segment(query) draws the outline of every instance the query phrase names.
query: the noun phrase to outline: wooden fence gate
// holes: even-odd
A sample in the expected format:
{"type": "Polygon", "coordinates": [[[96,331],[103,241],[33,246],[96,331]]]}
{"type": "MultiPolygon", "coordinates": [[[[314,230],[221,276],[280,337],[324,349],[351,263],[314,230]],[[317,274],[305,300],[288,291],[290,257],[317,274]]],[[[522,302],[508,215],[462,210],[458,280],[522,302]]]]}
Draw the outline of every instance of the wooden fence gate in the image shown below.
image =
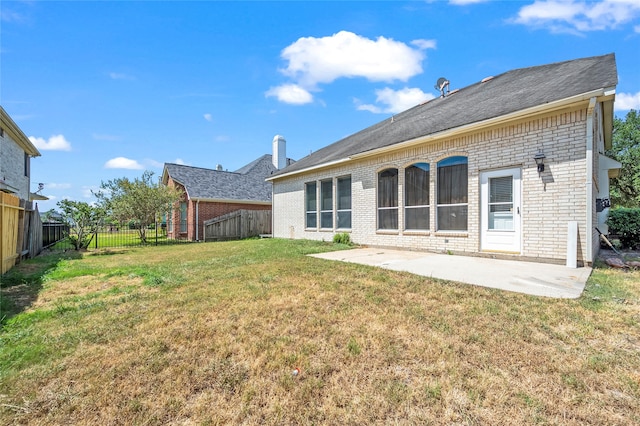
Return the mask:
{"type": "Polygon", "coordinates": [[[271,235],[271,210],[238,210],[204,222],[204,241],[217,241],[241,239],[262,235],[271,235]]]}

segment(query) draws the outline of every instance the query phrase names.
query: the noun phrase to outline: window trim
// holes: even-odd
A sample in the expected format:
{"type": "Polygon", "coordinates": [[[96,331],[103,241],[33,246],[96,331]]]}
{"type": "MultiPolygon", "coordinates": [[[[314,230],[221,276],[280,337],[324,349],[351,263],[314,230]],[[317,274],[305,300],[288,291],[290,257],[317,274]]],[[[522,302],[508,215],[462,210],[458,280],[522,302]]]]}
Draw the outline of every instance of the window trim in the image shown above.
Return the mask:
{"type": "Polygon", "coordinates": [[[335,199],[335,218],[334,216],[335,224],[335,229],[344,230],[351,230],[353,225],[353,198],[352,181],[352,177],[350,174],[336,177],[335,182],[335,190],[336,194],[335,199]],[[340,201],[339,182],[341,180],[346,180],[348,177],[349,183],[349,201],[350,209],[340,209],[339,206],[340,201]],[[339,227],[338,214],[341,212],[349,212],[350,216],[349,223],[349,227],[339,227]]]}
{"type": "Polygon", "coordinates": [[[403,231],[411,233],[419,233],[430,232],[432,227],[431,214],[432,211],[431,204],[432,193],[431,188],[432,179],[431,174],[431,166],[430,162],[425,160],[426,161],[415,161],[407,165],[403,169],[404,173],[403,174],[404,179],[403,184],[404,188],[403,209],[403,220],[402,227],[403,231]],[[409,206],[407,203],[409,198],[408,193],[409,187],[407,183],[407,170],[412,167],[416,167],[417,164],[427,164],[427,204],[409,206]],[[420,209],[427,208],[427,221],[428,223],[427,228],[407,228],[407,209],[420,209]]]}
{"type": "Polygon", "coordinates": [[[455,153],[446,157],[439,159],[436,164],[435,203],[436,210],[435,211],[436,227],[435,229],[437,233],[442,233],[465,234],[469,232],[469,222],[468,218],[469,206],[469,159],[467,154],[457,154],[455,153]],[[466,203],[454,203],[448,204],[440,203],[439,200],[441,191],[439,174],[440,168],[453,166],[458,164],[448,164],[443,166],[439,165],[446,160],[455,161],[460,158],[464,158],[465,162],[460,164],[465,164],[467,167],[466,178],[467,182],[465,195],[466,199],[466,203]],[[442,229],[438,219],[439,215],[439,209],[442,207],[466,207],[466,229],[442,229]]]}
{"type": "Polygon", "coordinates": [[[305,202],[304,207],[305,217],[304,221],[305,225],[305,229],[312,230],[317,230],[319,226],[318,217],[319,217],[318,210],[318,182],[314,180],[314,181],[305,182],[304,186],[305,190],[305,202]],[[307,210],[308,200],[308,194],[309,196],[308,188],[312,183],[314,187],[315,203],[315,210],[307,210]],[[308,221],[308,214],[315,214],[315,226],[308,226],[309,222],[308,221]]]}
{"type": "Polygon", "coordinates": [[[379,232],[399,232],[400,228],[400,219],[399,215],[400,193],[399,189],[400,183],[400,169],[393,165],[388,166],[377,171],[376,176],[376,230],[379,232]],[[387,172],[388,171],[395,171],[396,184],[395,189],[395,206],[383,207],[380,206],[381,202],[380,193],[380,180],[382,173],[387,172]],[[396,228],[382,228],[380,222],[380,211],[390,211],[395,209],[396,215],[396,228]]]}
{"type": "Polygon", "coordinates": [[[320,220],[318,225],[321,230],[331,230],[335,229],[334,213],[335,209],[334,184],[334,179],[332,178],[325,179],[319,180],[320,194],[319,212],[319,216],[320,220]],[[330,209],[323,209],[324,200],[323,185],[328,184],[330,185],[330,194],[331,192],[330,209]],[[331,214],[331,226],[327,227],[323,226],[323,214],[326,215],[331,214]]]}

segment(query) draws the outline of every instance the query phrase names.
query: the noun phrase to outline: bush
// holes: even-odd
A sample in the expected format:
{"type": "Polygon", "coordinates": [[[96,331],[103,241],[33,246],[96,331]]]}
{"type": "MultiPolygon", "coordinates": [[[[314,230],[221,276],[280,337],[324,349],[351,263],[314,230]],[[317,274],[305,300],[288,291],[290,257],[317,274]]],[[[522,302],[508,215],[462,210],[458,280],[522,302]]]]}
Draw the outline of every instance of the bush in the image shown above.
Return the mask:
{"type": "Polygon", "coordinates": [[[640,247],[640,208],[618,208],[610,210],[607,221],[610,234],[614,234],[618,236],[623,247],[633,249],[640,247]]]}
{"type": "Polygon", "coordinates": [[[352,242],[350,240],[350,236],[348,233],[344,232],[344,233],[335,234],[333,238],[333,242],[337,244],[344,244],[348,245],[352,242]]]}

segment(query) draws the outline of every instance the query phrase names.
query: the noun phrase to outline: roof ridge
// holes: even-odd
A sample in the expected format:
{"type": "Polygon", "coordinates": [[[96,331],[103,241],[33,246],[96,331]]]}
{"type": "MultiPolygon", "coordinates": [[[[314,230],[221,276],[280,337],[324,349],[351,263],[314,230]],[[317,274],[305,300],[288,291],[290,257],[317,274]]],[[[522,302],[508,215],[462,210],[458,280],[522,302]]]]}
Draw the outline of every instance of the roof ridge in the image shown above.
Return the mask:
{"type": "Polygon", "coordinates": [[[236,171],[220,170],[215,169],[196,166],[187,165],[175,163],[164,163],[168,166],[172,165],[173,166],[177,166],[187,168],[198,169],[203,170],[220,173],[227,173],[241,175],[241,173],[237,173],[236,171]]]}

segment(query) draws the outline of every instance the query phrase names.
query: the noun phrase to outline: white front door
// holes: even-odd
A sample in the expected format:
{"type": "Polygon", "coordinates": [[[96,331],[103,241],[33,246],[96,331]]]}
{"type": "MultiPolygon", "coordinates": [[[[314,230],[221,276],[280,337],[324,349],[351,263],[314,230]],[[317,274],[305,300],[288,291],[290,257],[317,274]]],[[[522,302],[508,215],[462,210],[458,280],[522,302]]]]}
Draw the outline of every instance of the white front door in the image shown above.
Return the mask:
{"type": "Polygon", "coordinates": [[[481,172],[481,250],[515,253],[521,253],[521,172],[520,168],[481,172]]]}

